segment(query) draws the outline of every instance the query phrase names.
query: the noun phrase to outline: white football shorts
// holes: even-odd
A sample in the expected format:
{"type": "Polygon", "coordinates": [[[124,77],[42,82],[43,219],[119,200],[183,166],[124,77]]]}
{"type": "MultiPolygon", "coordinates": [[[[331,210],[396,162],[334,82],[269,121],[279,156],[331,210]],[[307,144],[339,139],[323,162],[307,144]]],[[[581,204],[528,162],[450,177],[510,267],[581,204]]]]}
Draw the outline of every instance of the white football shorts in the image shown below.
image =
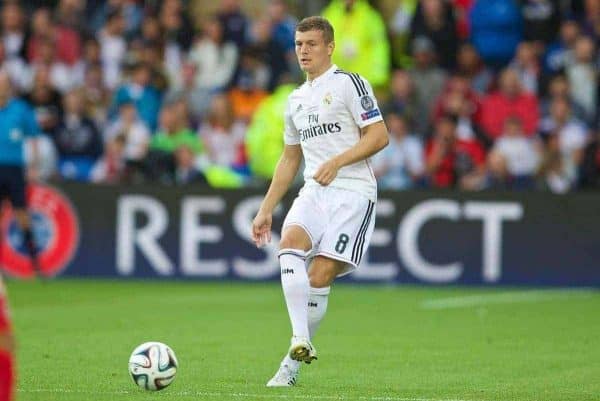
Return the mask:
{"type": "Polygon", "coordinates": [[[309,255],[309,259],[319,255],[346,262],[346,269],[338,276],[343,276],[357,269],[368,247],[375,223],[375,203],[360,193],[344,189],[317,185],[304,187],[294,201],[284,221],[282,231],[288,226],[295,225],[299,226],[306,231],[312,242],[312,248],[309,255]]]}

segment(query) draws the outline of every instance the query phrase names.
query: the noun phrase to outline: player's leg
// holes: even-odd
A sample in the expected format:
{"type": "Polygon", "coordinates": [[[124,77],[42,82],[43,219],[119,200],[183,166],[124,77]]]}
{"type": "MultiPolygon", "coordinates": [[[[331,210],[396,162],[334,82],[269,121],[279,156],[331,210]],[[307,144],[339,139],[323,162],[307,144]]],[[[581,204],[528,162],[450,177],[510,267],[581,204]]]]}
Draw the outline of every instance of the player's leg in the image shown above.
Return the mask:
{"type": "Polygon", "coordinates": [[[4,291],[2,282],[0,277],[0,401],[12,401],[14,396],[15,377],[14,368],[14,342],[8,314],[8,309],[6,303],[6,296],[4,291]]]}
{"type": "Polygon", "coordinates": [[[313,348],[309,342],[310,337],[308,327],[308,307],[310,287],[306,265],[306,259],[312,246],[311,238],[304,228],[298,225],[292,224],[285,227],[280,244],[279,258],[281,267],[281,282],[293,331],[292,343],[288,354],[293,360],[309,362],[314,359],[313,348]]]}
{"type": "Polygon", "coordinates": [[[17,223],[22,231],[25,246],[31,258],[31,261],[35,271],[39,270],[37,257],[38,251],[34,240],[30,215],[26,206],[26,183],[23,169],[19,168],[15,168],[15,172],[10,183],[9,193],[9,197],[13,208],[13,212],[17,223]]]}
{"type": "Polygon", "coordinates": [[[308,309],[308,322],[310,338],[312,340],[326,312],[328,303],[328,299],[330,292],[330,287],[337,276],[343,273],[346,269],[346,262],[341,261],[321,256],[316,256],[312,262],[308,272],[310,287],[308,309]]]}

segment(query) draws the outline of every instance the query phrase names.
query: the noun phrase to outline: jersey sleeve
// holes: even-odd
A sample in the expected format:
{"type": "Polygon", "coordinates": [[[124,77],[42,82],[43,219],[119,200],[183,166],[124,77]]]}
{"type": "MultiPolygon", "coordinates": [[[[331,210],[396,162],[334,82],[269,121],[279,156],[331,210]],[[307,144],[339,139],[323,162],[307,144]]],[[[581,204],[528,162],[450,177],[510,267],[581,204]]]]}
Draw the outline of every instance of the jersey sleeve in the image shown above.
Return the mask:
{"type": "Polygon", "coordinates": [[[383,118],[371,86],[368,81],[364,79],[357,74],[347,74],[348,78],[345,84],[345,102],[351,113],[355,122],[361,129],[369,125],[383,120],[383,118]]]}
{"type": "Polygon", "coordinates": [[[290,101],[288,97],[284,114],[284,143],[287,145],[295,145],[300,144],[300,137],[296,128],[293,121],[290,106],[290,101]]]}

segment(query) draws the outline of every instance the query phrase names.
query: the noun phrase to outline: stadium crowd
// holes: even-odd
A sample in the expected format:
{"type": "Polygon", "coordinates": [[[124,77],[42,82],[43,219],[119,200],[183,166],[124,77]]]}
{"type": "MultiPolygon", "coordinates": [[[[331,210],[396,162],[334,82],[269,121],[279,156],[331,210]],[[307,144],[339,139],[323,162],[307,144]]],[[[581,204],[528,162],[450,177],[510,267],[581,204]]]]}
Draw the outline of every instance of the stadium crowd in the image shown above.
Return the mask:
{"type": "MultiPolygon", "coordinates": [[[[282,148],[283,110],[287,96],[303,79],[294,55],[294,28],[298,18],[283,0],[266,1],[260,13],[249,13],[238,0],[221,0],[215,10],[195,16],[203,1],[69,0],[21,2],[4,0],[0,14],[0,62],[11,77],[15,91],[32,105],[44,134],[40,143],[41,163],[30,166],[30,178],[118,183],[157,182],[175,185],[195,184],[228,187],[260,185],[270,178],[282,148]]],[[[401,190],[409,188],[512,189],[541,189],[559,193],[600,186],[600,137],[599,88],[600,0],[400,0],[396,1],[334,0],[325,3],[321,14],[330,20],[336,31],[335,63],[341,68],[362,74],[374,87],[391,135],[390,145],[373,159],[373,168],[382,189],[401,190]]]]}

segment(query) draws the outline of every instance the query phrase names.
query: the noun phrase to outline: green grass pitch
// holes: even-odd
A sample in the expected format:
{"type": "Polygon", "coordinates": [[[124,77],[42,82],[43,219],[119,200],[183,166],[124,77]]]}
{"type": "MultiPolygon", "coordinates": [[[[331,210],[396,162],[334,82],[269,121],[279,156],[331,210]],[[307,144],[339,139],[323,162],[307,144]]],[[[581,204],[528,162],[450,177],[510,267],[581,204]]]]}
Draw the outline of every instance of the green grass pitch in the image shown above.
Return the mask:
{"type": "Polygon", "coordinates": [[[319,360],[302,368],[298,387],[286,389],[266,389],[265,384],[275,371],[289,343],[289,325],[281,290],[277,284],[91,281],[60,280],[47,282],[8,282],[8,287],[18,342],[19,381],[18,401],[191,400],[248,400],[477,401],[509,401],[600,400],[600,292],[592,290],[578,291],[542,291],[337,285],[333,287],[328,313],[314,341],[319,353],[319,360]],[[166,342],[175,350],[181,366],[172,386],[156,394],[137,389],[127,372],[128,356],[136,345],[151,340],[166,342]]]}

